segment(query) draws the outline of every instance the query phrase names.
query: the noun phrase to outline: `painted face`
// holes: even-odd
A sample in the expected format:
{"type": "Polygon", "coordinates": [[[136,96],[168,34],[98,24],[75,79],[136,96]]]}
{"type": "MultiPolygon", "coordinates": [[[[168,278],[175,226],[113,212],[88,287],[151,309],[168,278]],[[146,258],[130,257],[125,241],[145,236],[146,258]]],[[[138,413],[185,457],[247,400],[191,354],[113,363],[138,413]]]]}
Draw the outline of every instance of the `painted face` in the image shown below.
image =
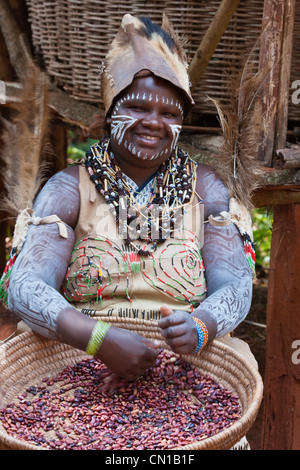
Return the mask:
{"type": "Polygon", "coordinates": [[[183,100],[177,89],[163,80],[153,76],[135,78],[133,82],[116,103],[111,115],[111,143],[112,149],[117,158],[139,166],[141,161],[149,167],[160,164],[169,157],[177,142],[182,125],[183,117],[183,100]]]}

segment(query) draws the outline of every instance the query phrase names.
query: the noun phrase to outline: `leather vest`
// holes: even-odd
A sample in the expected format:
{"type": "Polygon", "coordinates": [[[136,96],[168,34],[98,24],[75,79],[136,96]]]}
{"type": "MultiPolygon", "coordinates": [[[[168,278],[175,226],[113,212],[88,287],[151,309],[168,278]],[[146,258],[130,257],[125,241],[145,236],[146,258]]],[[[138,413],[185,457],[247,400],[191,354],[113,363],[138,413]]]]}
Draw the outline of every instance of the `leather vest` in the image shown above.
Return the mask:
{"type": "Polygon", "coordinates": [[[152,242],[148,245],[142,240],[135,240],[128,246],[120,235],[115,218],[101,194],[97,192],[85,168],[80,165],[79,171],[80,211],[75,233],[76,240],[63,288],[64,296],[78,309],[87,314],[99,317],[113,316],[156,320],[160,319],[160,306],[167,303],[172,309],[192,312],[206,297],[206,286],[200,241],[203,237],[203,206],[200,200],[195,196],[190,204],[185,205],[180,226],[161,244],[147,256],[138,255],[138,248],[151,249],[152,242]]]}

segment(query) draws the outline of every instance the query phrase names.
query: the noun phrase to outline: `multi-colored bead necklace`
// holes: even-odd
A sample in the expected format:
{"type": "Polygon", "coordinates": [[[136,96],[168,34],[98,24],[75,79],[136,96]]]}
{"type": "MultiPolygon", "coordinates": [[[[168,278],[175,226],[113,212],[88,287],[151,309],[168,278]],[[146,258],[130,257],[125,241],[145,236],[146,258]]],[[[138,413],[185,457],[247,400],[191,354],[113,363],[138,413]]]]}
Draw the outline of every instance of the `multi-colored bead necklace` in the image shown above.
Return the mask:
{"type": "Polygon", "coordinates": [[[123,222],[121,229],[126,245],[132,244],[134,240],[142,240],[147,243],[153,243],[150,250],[138,250],[138,254],[148,255],[178,227],[176,223],[176,215],[183,206],[193,201],[196,179],[196,163],[190,159],[189,155],[176,146],[170,157],[162,164],[153,180],[149,199],[145,207],[140,207],[135,199],[134,191],[126,182],[114,155],[109,149],[110,139],[106,138],[91,146],[85,156],[84,163],[96,188],[103,196],[115,216],[117,222],[123,222]],[[155,227],[155,235],[153,238],[153,227],[155,227]],[[125,214],[125,220],[121,214],[125,214]]]}

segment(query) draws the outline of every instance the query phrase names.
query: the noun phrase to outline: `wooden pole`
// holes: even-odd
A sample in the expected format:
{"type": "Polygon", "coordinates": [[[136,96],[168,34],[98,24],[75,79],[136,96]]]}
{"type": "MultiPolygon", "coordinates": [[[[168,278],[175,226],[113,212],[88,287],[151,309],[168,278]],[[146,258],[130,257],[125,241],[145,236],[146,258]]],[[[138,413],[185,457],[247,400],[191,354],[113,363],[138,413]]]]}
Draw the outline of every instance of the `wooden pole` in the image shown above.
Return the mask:
{"type": "Polygon", "coordinates": [[[300,168],[300,147],[296,147],[298,148],[284,148],[276,151],[273,162],[273,166],[276,168],[296,168],[294,169],[300,168]]]}
{"type": "Polygon", "coordinates": [[[191,89],[193,90],[199,82],[206,68],[226,29],[240,2],[240,0],[222,0],[222,1],[217,11],[192,60],[189,67],[189,75],[191,83],[191,89]]]}
{"type": "Polygon", "coordinates": [[[300,450],[300,314],[300,204],[291,204],[282,206],[274,206],[274,219],[272,235],[271,256],[269,279],[267,312],[266,363],[264,382],[264,413],[262,446],[263,450],[300,450]]]}
{"type": "MultiPolygon", "coordinates": [[[[8,53],[4,39],[0,31],[0,80],[4,82],[4,84],[6,80],[12,80],[15,76],[14,70],[10,63],[8,53]]],[[[2,210],[2,205],[0,204],[0,278],[2,274],[5,267],[6,261],[6,240],[8,227],[8,223],[7,219],[8,215],[5,211],[2,210]]],[[[0,156],[1,168],[2,170],[0,174],[0,203],[2,197],[4,197],[3,172],[3,165],[1,161],[1,155],[3,147],[3,143],[1,139],[3,128],[2,122],[0,122],[0,156]]],[[[4,114],[9,114],[8,110],[4,113],[1,105],[0,107],[0,117],[4,117],[4,114]]]]}
{"type": "Polygon", "coordinates": [[[9,53],[10,62],[14,69],[17,75],[21,80],[24,75],[24,68],[25,64],[28,64],[30,56],[30,47],[28,43],[27,39],[25,35],[21,30],[15,18],[7,1],[5,0],[0,0],[0,9],[1,13],[0,18],[0,28],[4,37],[7,49],[9,53]]]}
{"type": "Polygon", "coordinates": [[[286,0],[285,5],[283,28],[283,34],[281,54],[281,64],[279,85],[276,126],[274,151],[275,150],[286,148],[289,102],[290,80],[292,61],[293,39],[295,16],[296,0],[286,0]]]}
{"type": "Polygon", "coordinates": [[[289,204],[300,203],[300,185],[289,185],[285,184],[281,185],[266,186],[258,189],[252,196],[252,202],[255,208],[270,206],[285,205],[289,204]]]}
{"type": "Polygon", "coordinates": [[[265,0],[262,25],[262,29],[261,48],[259,62],[259,67],[263,72],[263,76],[267,77],[262,88],[262,99],[259,105],[262,118],[260,141],[261,143],[258,152],[258,158],[266,166],[271,167],[275,140],[275,133],[278,104],[278,95],[280,75],[281,56],[285,5],[285,0],[265,0]]]}
{"type": "MultiPolygon", "coordinates": [[[[8,227],[7,220],[8,214],[2,210],[2,207],[0,207],[0,278],[4,270],[6,262],[6,243],[7,231],[8,227]]],[[[1,173],[0,176],[0,187],[3,188],[3,177],[1,173]]],[[[1,189],[0,192],[0,201],[3,196],[4,196],[3,189],[1,189]]],[[[0,139],[0,161],[1,159],[2,143],[0,139]]],[[[2,131],[2,126],[0,123],[0,134],[2,131]]]]}

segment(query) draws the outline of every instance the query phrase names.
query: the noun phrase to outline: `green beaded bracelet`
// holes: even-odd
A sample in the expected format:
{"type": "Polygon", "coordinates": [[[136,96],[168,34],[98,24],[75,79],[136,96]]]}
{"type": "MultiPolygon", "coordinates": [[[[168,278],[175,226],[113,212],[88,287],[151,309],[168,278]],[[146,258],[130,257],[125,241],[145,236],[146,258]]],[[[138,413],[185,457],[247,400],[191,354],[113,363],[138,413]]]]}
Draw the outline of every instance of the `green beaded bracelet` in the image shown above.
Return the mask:
{"type": "Polygon", "coordinates": [[[86,350],[87,354],[95,356],[101,346],[104,339],[107,333],[111,326],[110,324],[102,321],[97,321],[96,325],[92,331],[86,350]]]}

